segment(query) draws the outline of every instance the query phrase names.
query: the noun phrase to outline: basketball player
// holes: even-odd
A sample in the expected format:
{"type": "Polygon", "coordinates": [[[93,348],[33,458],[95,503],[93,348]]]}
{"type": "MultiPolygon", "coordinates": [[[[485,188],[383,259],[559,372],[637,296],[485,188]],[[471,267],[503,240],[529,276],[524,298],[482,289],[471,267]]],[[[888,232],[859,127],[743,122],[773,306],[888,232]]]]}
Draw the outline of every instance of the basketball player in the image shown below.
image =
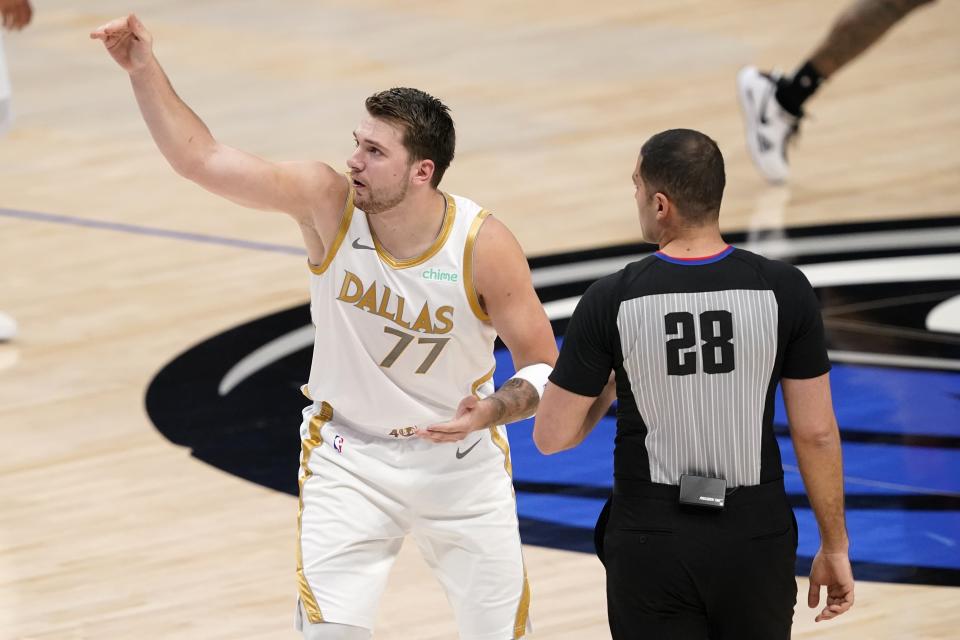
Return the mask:
{"type": "Polygon", "coordinates": [[[367,98],[366,113],[353,133],[357,148],[347,162],[347,177],[321,162],[273,163],[216,142],[203,122],[178,98],[152,52],[152,36],[133,14],[98,27],[90,36],[102,40],[112,57],[129,75],[141,112],[159,149],[177,172],[211,191],[247,207],[286,212],[300,225],[309,260],[312,321],[317,326],[313,362],[305,392],[314,402],[303,411],[298,573],[299,589],[298,624],[307,639],[370,639],[377,607],[392,564],[405,536],[410,533],[442,584],[453,607],[461,638],[489,640],[523,637],[528,627],[529,590],[523,564],[504,424],[533,414],[557,352],[548,320],[536,296],[522,249],[505,226],[472,201],[437,190],[454,153],[455,132],[448,110],[440,101],[416,89],[390,89],[367,98]],[[494,340],[498,334],[510,350],[519,373],[495,392],[492,385],[494,340]]]}
{"type": "MultiPolygon", "coordinates": [[[[29,24],[32,17],[32,8],[29,0],[0,0],[0,15],[3,21],[3,27],[8,30],[20,30],[29,24]]],[[[0,32],[0,134],[5,133],[12,124],[12,112],[11,107],[12,95],[3,43],[2,32],[0,32]]],[[[11,340],[17,335],[17,324],[13,317],[0,311],[0,342],[11,340]]]]}
{"type": "Polygon", "coordinates": [[[786,146],[799,130],[799,124],[804,115],[803,105],[817,90],[822,83],[880,39],[890,28],[912,11],[932,0],[855,0],[836,19],[826,37],[790,79],[777,73],[761,72],[754,66],[746,66],[738,74],[738,93],[745,122],[747,143],[753,162],[764,177],[772,183],[782,183],[790,177],[786,146]]]}
{"type": "Polygon", "coordinates": [[[827,620],[848,611],[855,597],[845,528],[839,432],[832,409],[823,326],[815,293],[799,269],[727,245],[720,235],[718,218],[725,178],[722,154],[713,140],[698,132],[684,129],[661,132],[643,144],[633,178],[642,234],[660,251],[592,284],[580,301],[567,328],[561,352],[537,412],[533,439],[544,454],[572,447],[582,441],[616,396],[618,402],[613,495],[606,520],[598,522],[599,549],[606,568],[609,621],[614,639],[640,638],[769,640],[789,638],[795,602],[796,523],[785,493],[780,455],[772,424],[775,390],[780,381],[800,470],[819,525],[822,544],[811,569],[808,605],[817,606],[821,586],[828,587],[827,603],[816,619],[827,620]]]}
{"type": "MultiPolygon", "coordinates": [[[[28,25],[32,17],[32,7],[29,0],[0,0],[0,14],[2,18],[3,26],[6,30],[15,31],[21,30],[28,25]]],[[[3,42],[2,31],[0,31],[0,134],[4,133],[10,128],[12,121],[11,99],[12,94],[3,42]]]]}

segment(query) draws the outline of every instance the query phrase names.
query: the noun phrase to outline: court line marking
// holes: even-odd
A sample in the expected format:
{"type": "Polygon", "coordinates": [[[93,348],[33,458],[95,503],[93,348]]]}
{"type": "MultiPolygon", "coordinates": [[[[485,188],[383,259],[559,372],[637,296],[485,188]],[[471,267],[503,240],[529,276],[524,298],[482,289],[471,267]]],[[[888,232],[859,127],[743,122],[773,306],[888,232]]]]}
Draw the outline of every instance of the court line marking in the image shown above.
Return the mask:
{"type": "MultiPolygon", "coordinates": [[[[839,234],[834,236],[822,235],[806,238],[792,238],[786,237],[760,240],[748,239],[734,244],[742,249],[770,257],[781,256],[809,256],[839,253],[850,250],[871,251],[886,249],[948,247],[960,243],[960,226],[945,228],[885,231],[839,234]]],[[[543,267],[533,270],[534,285],[540,287],[579,281],[593,280],[620,270],[628,264],[650,256],[648,252],[621,256],[580,261],[570,264],[543,267]]]]}
{"type": "MultiPolygon", "coordinates": [[[[924,487],[879,481],[870,479],[844,475],[843,478],[845,482],[850,484],[885,489],[889,489],[911,493],[918,493],[932,495],[939,495],[953,497],[960,497],[960,493],[954,491],[935,489],[924,487]]],[[[784,471],[794,472],[800,474],[799,467],[795,465],[782,464],[784,471]]]]}
{"type": "Polygon", "coordinates": [[[0,208],[0,216],[9,218],[113,231],[151,237],[159,237],[199,243],[210,244],[292,255],[306,256],[305,249],[286,245],[252,241],[190,232],[177,231],[142,225],[105,221],[58,214],[52,214],[0,208]]]}
{"type": "Polygon", "coordinates": [[[241,359],[224,375],[218,387],[218,392],[221,397],[225,396],[243,381],[269,365],[287,356],[309,347],[314,343],[315,331],[313,324],[308,324],[287,333],[266,343],[241,359]]]}
{"type": "MultiPolygon", "coordinates": [[[[956,255],[941,255],[852,261],[799,266],[815,286],[846,284],[854,280],[860,283],[890,280],[911,281],[922,279],[948,279],[957,276],[956,270],[960,263],[956,255]],[[903,268],[908,265],[914,267],[913,271],[903,268]],[[850,279],[855,271],[859,277],[850,279]]],[[[0,208],[0,216],[9,218],[66,225],[284,254],[305,256],[304,248],[260,242],[125,223],[97,220],[65,215],[0,208]]],[[[873,249],[894,246],[902,246],[907,239],[915,246],[934,246],[957,243],[960,231],[953,229],[932,229],[901,232],[855,233],[829,238],[777,239],[777,243],[788,242],[797,253],[811,254],[832,252],[859,243],[869,244],[873,249]]],[[[541,286],[610,274],[631,261],[649,254],[639,254],[536,269],[532,272],[534,283],[541,286]]],[[[276,345],[276,340],[249,355],[234,367],[221,382],[220,391],[223,396],[264,364],[289,354],[293,345],[300,345],[305,334],[300,334],[288,344],[276,345]]],[[[960,364],[945,359],[901,356],[888,356],[837,351],[830,354],[836,361],[864,364],[885,364],[960,370],[960,364]]],[[[544,308],[550,320],[570,317],[579,301],[580,295],[544,303],[544,308]]],[[[752,250],[763,250],[764,241],[744,243],[752,250]]]]}

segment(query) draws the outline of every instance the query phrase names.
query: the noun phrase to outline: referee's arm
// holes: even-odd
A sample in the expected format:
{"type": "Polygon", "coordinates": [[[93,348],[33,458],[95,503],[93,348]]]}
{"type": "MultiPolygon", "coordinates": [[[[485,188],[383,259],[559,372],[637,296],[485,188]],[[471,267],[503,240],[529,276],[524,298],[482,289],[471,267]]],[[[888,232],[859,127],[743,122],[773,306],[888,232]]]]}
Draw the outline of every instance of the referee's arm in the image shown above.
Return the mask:
{"type": "Polygon", "coordinates": [[[604,415],[616,397],[614,366],[615,337],[612,333],[616,325],[615,307],[619,304],[614,290],[618,278],[615,274],[599,280],[589,287],[582,297],[572,315],[565,334],[562,348],[537,410],[533,436],[536,445],[543,454],[554,453],[577,446],[590,432],[604,415]]]}
{"type": "Polygon", "coordinates": [[[567,390],[553,383],[549,383],[545,389],[535,419],[533,438],[538,450],[547,455],[578,446],[608,411],[617,394],[613,374],[599,396],[595,397],[581,395],[567,390]]]}
{"type": "Polygon", "coordinates": [[[848,554],[849,543],[845,523],[841,445],[839,431],[833,410],[828,372],[816,377],[807,379],[782,378],[781,383],[792,438],[800,470],[810,502],[819,526],[821,545],[811,567],[808,607],[815,608],[819,604],[821,586],[827,586],[826,605],[816,618],[817,622],[833,618],[847,611],[854,603],[854,582],[848,554]]]}

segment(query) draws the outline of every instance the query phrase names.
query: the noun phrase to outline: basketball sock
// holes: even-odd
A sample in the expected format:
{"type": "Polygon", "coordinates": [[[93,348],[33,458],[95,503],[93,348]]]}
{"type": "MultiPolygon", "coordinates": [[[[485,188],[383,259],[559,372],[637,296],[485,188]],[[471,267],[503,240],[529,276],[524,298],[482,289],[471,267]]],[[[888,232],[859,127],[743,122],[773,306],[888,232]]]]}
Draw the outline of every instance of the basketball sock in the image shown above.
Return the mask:
{"type": "Polygon", "coordinates": [[[817,91],[823,79],[821,75],[815,68],[809,60],[789,80],[785,79],[780,81],[776,93],[776,99],[783,109],[795,116],[802,117],[803,113],[802,104],[817,91]]]}

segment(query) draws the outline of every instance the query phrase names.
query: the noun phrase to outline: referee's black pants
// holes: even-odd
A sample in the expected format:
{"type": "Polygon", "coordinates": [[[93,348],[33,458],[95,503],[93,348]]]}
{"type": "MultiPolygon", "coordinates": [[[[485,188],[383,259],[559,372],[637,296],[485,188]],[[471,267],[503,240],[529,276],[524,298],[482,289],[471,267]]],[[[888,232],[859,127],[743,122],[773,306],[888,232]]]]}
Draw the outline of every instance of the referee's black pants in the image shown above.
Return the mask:
{"type": "Polygon", "coordinates": [[[789,640],[797,592],[795,573],[797,526],[781,480],[752,487],[740,487],[727,495],[724,510],[679,505],[677,486],[617,482],[611,500],[597,524],[596,539],[600,558],[606,567],[609,623],[614,640],[723,640],[789,640]]]}

